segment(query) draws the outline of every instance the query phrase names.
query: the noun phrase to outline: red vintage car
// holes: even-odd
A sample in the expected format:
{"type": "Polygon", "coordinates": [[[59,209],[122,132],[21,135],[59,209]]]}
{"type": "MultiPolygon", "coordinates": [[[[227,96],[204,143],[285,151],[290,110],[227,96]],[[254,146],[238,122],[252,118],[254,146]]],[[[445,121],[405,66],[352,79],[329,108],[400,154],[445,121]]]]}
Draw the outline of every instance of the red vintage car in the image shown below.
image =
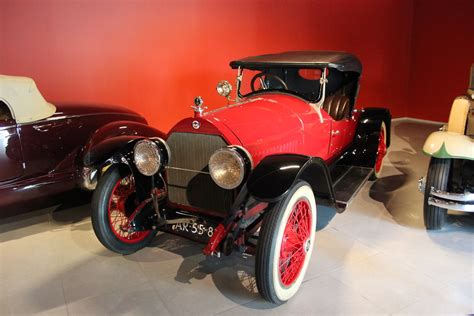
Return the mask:
{"type": "Polygon", "coordinates": [[[136,113],[122,107],[101,105],[51,104],[44,99],[31,78],[0,75],[0,210],[0,217],[15,215],[18,211],[16,207],[9,207],[15,204],[66,191],[78,187],[90,190],[95,189],[98,162],[97,158],[120,149],[132,137],[154,136],[160,132],[148,126],[145,119],[136,113]],[[129,135],[125,140],[124,135],[129,135]]]}
{"type": "Polygon", "coordinates": [[[355,56],[344,52],[304,51],[255,56],[233,61],[229,65],[237,71],[235,100],[231,99],[232,86],[224,80],[217,85],[217,92],[228,99],[228,104],[217,110],[206,112],[201,98],[195,98],[194,115],[179,122],[164,136],[131,138],[127,146],[113,155],[101,158],[108,169],[100,178],[92,203],[92,222],[95,233],[106,248],[127,255],[148,245],[158,231],[170,232],[207,243],[203,251],[207,255],[229,255],[233,250],[256,255],[256,280],[259,292],[265,299],[278,304],[289,300],[300,287],[313,250],[317,217],[317,201],[325,200],[339,212],[343,211],[366,179],[379,177],[384,156],[389,145],[391,117],[388,110],[380,108],[355,109],[362,66],[355,56]]]}

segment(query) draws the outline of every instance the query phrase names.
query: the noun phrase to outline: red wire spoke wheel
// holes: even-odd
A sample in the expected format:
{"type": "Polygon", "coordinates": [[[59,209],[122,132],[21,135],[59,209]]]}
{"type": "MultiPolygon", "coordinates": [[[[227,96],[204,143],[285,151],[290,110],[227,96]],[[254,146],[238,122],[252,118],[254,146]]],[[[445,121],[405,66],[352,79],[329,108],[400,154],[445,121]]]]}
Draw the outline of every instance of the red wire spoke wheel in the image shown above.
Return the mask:
{"type": "Polygon", "coordinates": [[[115,236],[123,242],[133,244],[142,241],[149,235],[151,231],[145,231],[131,232],[129,231],[132,218],[142,207],[136,203],[135,194],[135,185],[133,177],[130,175],[120,179],[119,179],[113,189],[109,199],[108,208],[109,224],[115,236]]]}
{"type": "Polygon", "coordinates": [[[310,212],[311,207],[309,203],[306,199],[300,199],[294,206],[291,214],[285,228],[280,253],[280,262],[279,260],[280,276],[281,282],[286,286],[290,286],[296,279],[299,275],[303,266],[306,255],[311,245],[310,240],[311,215],[310,212]]]}
{"type": "Polygon", "coordinates": [[[267,300],[277,304],[284,303],[295,295],[301,285],[311,257],[314,243],[317,217],[316,216],[316,204],[313,192],[309,184],[303,181],[299,181],[292,187],[287,196],[277,203],[265,214],[260,233],[256,256],[256,278],[259,293],[267,300]]]}
{"type": "Polygon", "coordinates": [[[375,163],[373,176],[372,179],[376,179],[379,178],[382,170],[383,164],[383,160],[387,152],[386,139],[386,126],[384,122],[382,122],[380,131],[379,135],[378,144],[375,163]]]}
{"type": "Polygon", "coordinates": [[[135,182],[133,176],[129,171],[127,174],[120,173],[118,166],[111,166],[101,177],[94,193],[91,206],[92,210],[91,218],[94,231],[100,242],[107,248],[115,252],[122,254],[129,254],[145,247],[150,243],[156,234],[156,230],[140,231],[134,231],[130,229],[130,224],[135,216],[146,204],[139,204],[136,198],[135,187],[135,182]]]}

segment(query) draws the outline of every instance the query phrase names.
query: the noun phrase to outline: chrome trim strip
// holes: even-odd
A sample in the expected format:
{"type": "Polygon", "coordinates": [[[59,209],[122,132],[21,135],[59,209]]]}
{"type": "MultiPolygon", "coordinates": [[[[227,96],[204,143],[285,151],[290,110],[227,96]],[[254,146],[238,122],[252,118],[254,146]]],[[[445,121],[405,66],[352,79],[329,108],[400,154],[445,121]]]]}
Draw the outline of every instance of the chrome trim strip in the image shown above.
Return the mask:
{"type": "Polygon", "coordinates": [[[425,191],[426,183],[426,179],[425,177],[421,177],[418,181],[418,189],[420,193],[424,193],[425,191]]]}
{"type": "Polygon", "coordinates": [[[467,192],[463,193],[455,193],[447,192],[440,190],[436,189],[433,187],[431,187],[430,195],[443,199],[462,202],[474,202],[474,193],[467,192]]]}
{"type": "MultiPolygon", "coordinates": [[[[62,112],[57,112],[52,116],[39,120],[30,122],[22,123],[17,123],[18,128],[19,127],[38,124],[44,122],[48,122],[52,121],[68,119],[86,117],[104,115],[120,115],[138,118],[143,118],[142,116],[130,113],[112,112],[108,112],[90,113],[86,114],[64,115],[54,117],[54,115],[62,112]]],[[[140,123],[142,122],[132,121],[136,123],[140,123]]]]}
{"type": "Polygon", "coordinates": [[[451,201],[447,201],[442,199],[438,199],[433,197],[429,197],[428,200],[428,204],[434,206],[447,209],[456,211],[469,212],[474,212],[474,204],[464,204],[458,203],[451,201]]]}
{"type": "Polygon", "coordinates": [[[168,164],[170,164],[171,160],[171,151],[169,146],[165,140],[159,137],[152,137],[149,139],[153,140],[157,140],[164,144],[164,145],[166,148],[168,156],[168,164]]]}
{"type": "Polygon", "coordinates": [[[95,190],[96,187],[98,182],[98,171],[96,168],[90,167],[83,167],[79,172],[79,184],[82,189],[91,191],[95,190]]]}
{"type": "Polygon", "coordinates": [[[207,172],[194,170],[184,168],[172,167],[166,166],[166,169],[171,169],[185,171],[196,173],[206,174],[208,175],[211,173],[207,172]]]}
{"type": "Polygon", "coordinates": [[[227,147],[235,147],[240,149],[246,153],[248,159],[249,159],[251,166],[251,168],[249,169],[253,170],[254,166],[253,158],[252,157],[249,151],[242,146],[238,145],[230,145],[227,147]]]}

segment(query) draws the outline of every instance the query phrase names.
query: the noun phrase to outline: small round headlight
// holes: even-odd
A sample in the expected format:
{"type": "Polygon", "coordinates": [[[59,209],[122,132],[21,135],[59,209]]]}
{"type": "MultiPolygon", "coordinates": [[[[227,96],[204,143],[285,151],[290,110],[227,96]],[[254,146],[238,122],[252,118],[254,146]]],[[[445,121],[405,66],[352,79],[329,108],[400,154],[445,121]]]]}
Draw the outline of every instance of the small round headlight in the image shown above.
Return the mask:
{"type": "Polygon", "coordinates": [[[222,80],[217,84],[216,89],[219,95],[226,97],[228,97],[231,93],[232,89],[232,85],[227,81],[226,80],[222,80]]]}
{"type": "Polygon", "coordinates": [[[209,164],[209,171],[212,178],[217,185],[225,189],[233,189],[239,186],[243,181],[245,174],[245,162],[243,157],[233,148],[223,148],[218,150],[210,157],[209,164]]]}
{"type": "Polygon", "coordinates": [[[136,166],[140,173],[146,176],[151,176],[157,173],[160,168],[161,160],[159,150],[157,146],[153,141],[146,139],[136,142],[134,149],[134,161],[136,166]]]}

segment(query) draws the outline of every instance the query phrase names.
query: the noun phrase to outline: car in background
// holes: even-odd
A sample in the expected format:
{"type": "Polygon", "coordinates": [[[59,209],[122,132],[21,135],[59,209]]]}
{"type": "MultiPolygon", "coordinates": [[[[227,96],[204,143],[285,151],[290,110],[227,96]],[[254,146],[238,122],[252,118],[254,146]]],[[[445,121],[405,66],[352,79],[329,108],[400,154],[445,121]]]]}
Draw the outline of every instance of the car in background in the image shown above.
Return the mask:
{"type": "MultiPolygon", "coordinates": [[[[100,105],[52,104],[46,101],[31,78],[0,75],[0,210],[6,206],[70,190],[77,187],[92,191],[96,186],[97,174],[102,171],[96,168],[97,156],[117,150],[126,144],[132,137],[155,136],[162,134],[148,125],[146,120],[138,114],[123,107],[100,105]]],[[[14,215],[0,211],[0,216],[14,215]]]]}
{"type": "Polygon", "coordinates": [[[110,155],[104,154],[101,160],[108,169],[100,178],[92,203],[92,224],[97,237],[104,246],[117,253],[128,254],[147,246],[159,230],[184,236],[207,244],[203,251],[207,255],[228,255],[234,251],[256,255],[256,284],[261,295],[269,301],[279,304],[288,300],[296,293],[302,282],[314,247],[317,213],[317,201],[325,200],[339,212],[343,211],[367,179],[380,177],[384,157],[390,142],[391,115],[386,108],[355,108],[362,66],[358,58],[349,53],[328,51],[299,51],[249,57],[233,61],[229,65],[237,70],[235,99],[231,99],[232,86],[225,80],[217,85],[217,92],[227,98],[227,105],[207,113],[201,97],[194,100],[194,116],[181,120],[164,137],[131,138],[127,146],[110,155]]]}
{"type": "Polygon", "coordinates": [[[466,94],[455,98],[451,108],[448,124],[443,126],[440,130],[429,135],[423,146],[423,152],[431,157],[428,170],[427,177],[419,179],[419,186],[420,192],[424,193],[424,203],[423,207],[425,227],[429,230],[441,229],[445,222],[448,210],[474,213],[474,63],[471,68],[469,89],[466,94]]]}

